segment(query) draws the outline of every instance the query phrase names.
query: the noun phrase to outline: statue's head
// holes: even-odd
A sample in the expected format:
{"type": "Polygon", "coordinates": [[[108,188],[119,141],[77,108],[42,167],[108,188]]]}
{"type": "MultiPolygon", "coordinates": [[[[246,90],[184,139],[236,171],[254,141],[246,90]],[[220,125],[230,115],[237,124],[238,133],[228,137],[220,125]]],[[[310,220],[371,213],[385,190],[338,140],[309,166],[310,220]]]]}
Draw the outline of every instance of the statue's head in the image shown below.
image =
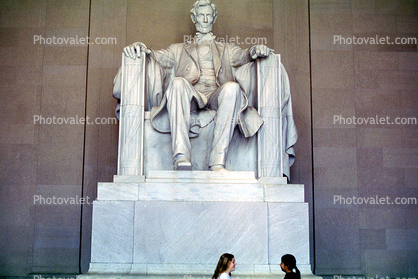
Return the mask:
{"type": "Polygon", "coordinates": [[[204,34],[208,33],[212,31],[212,26],[215,22],[217,17],[216,5],[210,2],[210,0],[199,0],[194,3],[193,7],[190,12],[191,18],[196,27],[196,31],[204,34]]]}

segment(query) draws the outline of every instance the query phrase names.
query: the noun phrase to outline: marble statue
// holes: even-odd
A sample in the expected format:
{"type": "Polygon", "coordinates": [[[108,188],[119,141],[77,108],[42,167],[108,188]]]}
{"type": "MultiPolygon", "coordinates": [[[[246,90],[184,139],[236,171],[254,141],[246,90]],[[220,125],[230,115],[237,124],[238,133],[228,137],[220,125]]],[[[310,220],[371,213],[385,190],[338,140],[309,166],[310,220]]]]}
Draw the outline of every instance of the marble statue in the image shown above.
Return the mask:
{"type": "Polygon", "coordinates": [[[193,40],[171,45],[166,49],[154,50],[139,42],[125,47],[122,56],[122,65],[114,80],[113,96],[119,101],[116,111],[119,118],[118,169],[112,182],[99,182],[92,212],[91,260],[88,273],[81,275],[77,279],[111,279],[115,277],[137,278],[204,276],[213,274],[214,256],[230,249],[240,256],[241,265],[237,275],[257,278],[277,276],[282,273],[280,266],[282,252],[293,254],[298,260],[298,267],[303,275],[315,279],[311,271],[309,247],[309,205],[305,201],[304,184],[288,184],[290,168],[295,159],[294,146],[298,138],[293,118],[289,79],[279,55],[265,45],[257,45],[244,50],[233,44],[222,43],[210,32],[216,20],[216,6],[208,0],[197,0],[190,13],[197,30],[193,40]],[[233,219],[218,218],[226,212],[234,212],[233,219]]]}
{"type": "MultiPolygon", "coordinates": [[[[209,162],[209,169],[219,171],[225,170],[225,160],[231,138],[238,121],[238,114],[246,109],[245,93],[241,89],[239,83],[235,82],[232,67],[238,67],[249,62],[254,58],[268,56],[271,51],[268,47],[261,45],[254,46],[250,49],[243,50],[236,46],[217,42],[211,32],[217,16],[216,5],[207,0],[196,1],[190,13],[192,20],[196,27],[196,43],[186,44],[173,44],[165,50],[154,51],[149,49],[142,43],[135,43],[123,49],[127,57],[134,58],[144,52],[156,60],[159,65],[165,68],[175,68],[174,77],[165,92],[165,104],[168,114],[172,138],[173,164],[175,170],[191,170],[191,148],[189,136],[192,109],[211,109],[216,111],[214,135],[209,162]]],[[[160,105],[157,113],[161,113],[164,105],[160,105]]]]}
{"type": "MultiPolygon", "coordinates": [[[[208,166],[211,171],[226,171],[225,164],[226,159],[236,125],[245,137],[253,137],[263,124],[281,132],[273,140],[273,145],[277,145],[283,154],[269,152],[270,146],[258,152],[266,152],[265,157],[269,160],[266,164],[271,170],[280,165],[281,171],[276,171],[270,176],[289,176],[288,170],[294,159],[293,146],[297,139],[297,135],[293,120],[287,74],[278,57],[277,63],[263,62],[267,67],[259,66],[258,71],[264,71],[265,76],[271,75],[271,65],[278,69],[279,77],[274,76],[272,81],[280,89],[271,91],[265,80],[259,78],[258,90],[265,91],[263,97],[259,98],[259,112],[254,108],[249,96],[257,95],[251,72],[256,66],[255,60],[268,61],[269,56],[277,57],[270,48],[264,45],[255,45],[247,49],[242,49],[236,45],[217,41],[211,31],[217,17],[216,5],[207,0],[197,0],[189,13],[196,28],[195,38],[187,42],[172,44],[165,50],[151,50],[142,42],[134,43],[124,48],[124,60],[131,64],[135,60],[146,60],[145,73],[136,74],[132,72],[126,74],[147,80],[149,86],[145,89],[147,97],[140,106],[149,107],[152,127],[157,131],[171,134],[171,146],[173,153],[173,170],[192,170],[190,138],[199,136],[199,130],[214,121],[214,127],[208,166]],[[268,109],[272,100],[275,100],[275,109],[268,109]],[[269,114],[273,111],[276,115],[272,122],[269,114]],[[271,156],[280,163],[271,163],[271,156]],[[261,113],[260,109],[264,103],[265,108],[261,113]],[[272,126],[265,121],[273,123],[272,126]]],[[[120,99],[122,78],[120,72],[115,79],[114,97],[120,99]]],[[[261,139],[273,138],[268,130],[261,139]]]]}

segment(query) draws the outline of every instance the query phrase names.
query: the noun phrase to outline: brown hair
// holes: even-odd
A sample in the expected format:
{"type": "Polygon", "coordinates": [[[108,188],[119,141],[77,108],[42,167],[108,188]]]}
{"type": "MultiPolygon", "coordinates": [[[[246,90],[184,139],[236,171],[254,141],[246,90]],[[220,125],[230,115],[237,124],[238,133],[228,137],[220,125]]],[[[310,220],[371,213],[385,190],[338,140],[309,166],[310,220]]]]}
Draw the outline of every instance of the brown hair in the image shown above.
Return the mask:
{"type": "Polygon", "coordinates": [[[225,254],[222,254],[219,260],[216,268],[214,273],[212,277],[212,279],[217,279],[220,275],[221,274],[226,271],[229,265],[233,259],[234,257],[233,255],[228,253],[223,253],[225,254]]]}

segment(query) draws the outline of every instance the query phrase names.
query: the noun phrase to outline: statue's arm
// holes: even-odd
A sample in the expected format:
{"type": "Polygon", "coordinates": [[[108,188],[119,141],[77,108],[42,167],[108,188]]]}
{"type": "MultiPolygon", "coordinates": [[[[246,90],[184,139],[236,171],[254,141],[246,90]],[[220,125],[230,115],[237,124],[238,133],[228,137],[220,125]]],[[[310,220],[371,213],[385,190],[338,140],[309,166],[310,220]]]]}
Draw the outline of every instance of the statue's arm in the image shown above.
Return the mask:
{"type": "Polygon", "coordinates": [[[237,67],[241,66],[252,61],[252,60],[256,59],[260,57],[266,57],[275,51],[271,49],[264,45],[254,45],[253,47],[246,49],[242,49],[235,45],[231,47],[232,59],[232,66],[237,67]]]}
{"type": "Polygon", "coordinates": [[[173,67],[174,63],[175,63],[174,54],[171,48],[170,47],[166,50],[161,50],[155,51],[151,49],[147,48],[145,44],[140,42],[137,42],[125,47],[123,51],[128,58],[135,59],[140,57],[142,52],[143,53],[144,53],[148,56],[154,59],[161,67],[165,68],[169,68],[173,67]]]}
{"type": "Polygon", "coordinates": [[[262,45],[255,45],[249,49],[250,55],[252,59],[262,58],[263,57],[267,57],[274,52],[274,50],[267,47],[268,46],[262,45]]]}

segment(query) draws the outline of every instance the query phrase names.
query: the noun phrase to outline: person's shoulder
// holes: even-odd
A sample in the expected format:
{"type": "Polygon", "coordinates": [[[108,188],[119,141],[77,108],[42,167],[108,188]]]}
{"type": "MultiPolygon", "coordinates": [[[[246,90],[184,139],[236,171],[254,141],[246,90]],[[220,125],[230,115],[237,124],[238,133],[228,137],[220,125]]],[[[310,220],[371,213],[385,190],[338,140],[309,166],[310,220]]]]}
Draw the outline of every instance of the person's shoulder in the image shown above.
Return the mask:
{"type": "Polygon", "coordinates": [[[225,272],[221,274],[218,278],[219,279],[230,279],[231,277],[225,272]]]}
{"type": "Polygon", "coordinates": [[[299,277],[296,273],[293,272],[289,272],[291,273],[286,273],[285,277],[283,278],[286,279],[300,279],[300,275],[299,277]]]}

